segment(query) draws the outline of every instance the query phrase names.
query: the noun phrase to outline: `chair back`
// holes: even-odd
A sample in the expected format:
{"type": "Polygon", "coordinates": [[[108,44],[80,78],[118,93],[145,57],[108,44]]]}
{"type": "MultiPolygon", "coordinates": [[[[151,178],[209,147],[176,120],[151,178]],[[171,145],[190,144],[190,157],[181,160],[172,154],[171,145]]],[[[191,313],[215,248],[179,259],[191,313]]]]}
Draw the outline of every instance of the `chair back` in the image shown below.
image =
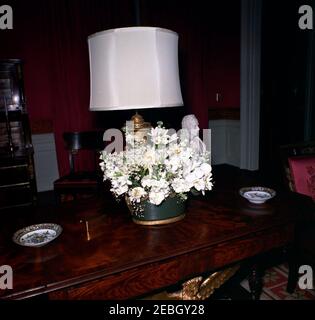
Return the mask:
{"type": "Polygon", "coordinates": [[[69,153],[70,173],[75,173],[74,156],[81,150],[89,150],[97,152],[104,149],[103,132],[101,131],[85,131],[83,132],[65,132],[63,135],[63,139],[65,143],[65,147],[69,153]]]}
{"type": "Polygon", "coordinates": [[[302,193],[310,195],[309,192],[313,193],[311,189],[313,182],[313,179],[315,183],[315,141],[311,141],[309,142],[305,142],[293,144],[285,145],[281,146],[281,155],[284,172],[285,181],[286,185],[291,191],[298,192],[301,190],[300,186],[302,179],[308,187],[309,191],[306,192],[300,192],[302,193]]]}
{"type": "Polygon", "coordinates": [[[101,131],[86,131],[84,132],[66,132],[63,134],[63,138],[66,146],[66,149],[70,151],[87,150],[102,150],[104,147],[103,136],[103,132],[101,131]]]}

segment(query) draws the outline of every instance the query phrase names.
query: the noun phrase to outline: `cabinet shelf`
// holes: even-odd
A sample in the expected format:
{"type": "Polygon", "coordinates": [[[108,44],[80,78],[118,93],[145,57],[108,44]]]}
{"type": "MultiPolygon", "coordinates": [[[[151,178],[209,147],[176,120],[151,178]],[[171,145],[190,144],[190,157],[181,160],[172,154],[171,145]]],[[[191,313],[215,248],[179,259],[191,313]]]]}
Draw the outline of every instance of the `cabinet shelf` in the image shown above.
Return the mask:
{"type": "Polygon", "coordinates": [[[12,59],[10,60],[0,60],[0,209],[8,209],[6,208],[33,204],[36,199],[36,186],[33,155],[34,151],[32,145],[31,134],[28,115],[25,102],[24,91],[22,63],[20,60],[12,59]]]}
{"type": "Polygon", "coordinates": [[[21,182],[23,183],[10,184],[4,185],[0,185],[0,189],[5,188],[15,188],[26,187],[30,187],[30,182],[21,182]]]}

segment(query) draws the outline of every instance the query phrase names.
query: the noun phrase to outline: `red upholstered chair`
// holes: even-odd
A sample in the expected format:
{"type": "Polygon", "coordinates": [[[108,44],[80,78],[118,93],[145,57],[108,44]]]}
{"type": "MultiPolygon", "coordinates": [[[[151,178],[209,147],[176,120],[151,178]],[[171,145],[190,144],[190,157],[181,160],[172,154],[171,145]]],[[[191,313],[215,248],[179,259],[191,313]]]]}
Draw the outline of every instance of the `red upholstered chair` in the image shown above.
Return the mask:
{"type": "MultiPolygon", "coordinates": [[[[281,147],[281,150],[286,184],[291,191],[303,194],[310,197],[310,206],[307,208],[301,208],[301,214],[303,217],[297,225],[296,234],[296,239],[299,261],[298,265],[308,264],[315,268],[315,141],[313,142],[301,143],[293,145],[286,145],[281,147]]],[[[292,292],[296,283],[290,286],[292,292]]],[[[297,281],[298,276],[297,271],[295,277],[297,281]]]]}
{"type": "Polygon", "coordinates": [[[69,153],[70,173],[60,178],[54,182],[54,190],[57,201],[62,202],[75,199],[79,197],[84,197],[88,195],[96,194],[99,192],[102,185],[102,175],[98,165],[99,151],[104,150],[103,132],[99,131],[88,131],[84,132],[65,132],[63,135],[65,146],[69,153]],[[77,171],[75,168],[75,158],[81,150],[89,150],[93,152],[95,157],[95,171],[77,171]]]}
{"type": "Polygon", "coordinates": [[[289,171],[292,176],[292,185],[293,191],[310,196],[315,200],[315,155],[306,155],[302,156],[288,157],[289,171]]]}
{"type": "Polygon", "coordinates": [[[283,165],[285,172],[285,182],[291,191],[301,193],[309,196],[314,197],[314,187],[315,163],[315,142],[310,142],[306,143],[302,143],[291,145],[287,145],[281,146],[281,150],[283,165]]]}

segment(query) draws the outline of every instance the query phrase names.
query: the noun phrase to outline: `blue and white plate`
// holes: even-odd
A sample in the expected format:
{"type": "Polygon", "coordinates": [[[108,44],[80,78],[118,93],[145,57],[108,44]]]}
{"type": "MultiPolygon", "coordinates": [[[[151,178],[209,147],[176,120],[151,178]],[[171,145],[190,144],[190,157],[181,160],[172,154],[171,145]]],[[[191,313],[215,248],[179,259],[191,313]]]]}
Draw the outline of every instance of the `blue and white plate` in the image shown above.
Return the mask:
{"type": "Polygon", "coordinates": [[[240,195],[246,199],[250,202],[256,204],[261,204],[272,198],[276,195],[276,193],[273,189],[262,187],[247,187],[245,188],[241,188],[239,191],[240,195]]]}
{"type": "Polygon", "coordinates": [[[52,241],[58,237],[62,231],[62,227],[60,225],[51,223],[46,223],[42,224],[33,225],[29,226],[17,231],[13,236],[13,241],[18,244],[23,246],[34,247],[40,247],[52,241]]]}

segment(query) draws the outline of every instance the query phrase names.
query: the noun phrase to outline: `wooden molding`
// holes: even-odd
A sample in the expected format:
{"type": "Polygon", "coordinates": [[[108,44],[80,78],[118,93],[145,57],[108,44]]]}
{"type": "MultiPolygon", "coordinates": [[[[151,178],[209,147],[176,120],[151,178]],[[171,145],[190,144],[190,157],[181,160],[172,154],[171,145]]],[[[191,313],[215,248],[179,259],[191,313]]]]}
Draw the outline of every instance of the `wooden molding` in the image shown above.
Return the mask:
{"type": "Polygon", "coordinates": [[[209,120],[217,120],[221,119],[234,120],[240,120],[240,109],[238,108],[209,108],[208,111],[208,116],[209,120]]]}

